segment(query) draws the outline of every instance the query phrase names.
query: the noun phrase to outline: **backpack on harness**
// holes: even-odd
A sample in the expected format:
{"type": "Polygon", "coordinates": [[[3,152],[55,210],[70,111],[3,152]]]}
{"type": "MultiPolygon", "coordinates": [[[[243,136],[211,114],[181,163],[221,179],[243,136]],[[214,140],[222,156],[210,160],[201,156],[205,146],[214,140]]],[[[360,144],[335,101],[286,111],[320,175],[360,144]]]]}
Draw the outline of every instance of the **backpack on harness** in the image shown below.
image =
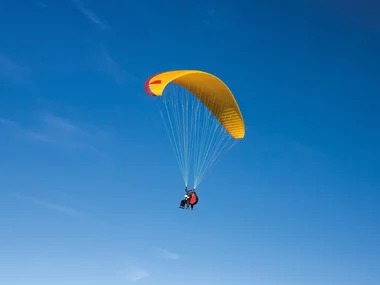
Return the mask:
{"type": "Polygon", "coordinates": [[[197,194],[196,193],[192,193],[189,201],[189,204],[192,205],[192,206],[197,204],[199,199],[198,198],[197,194]]]}

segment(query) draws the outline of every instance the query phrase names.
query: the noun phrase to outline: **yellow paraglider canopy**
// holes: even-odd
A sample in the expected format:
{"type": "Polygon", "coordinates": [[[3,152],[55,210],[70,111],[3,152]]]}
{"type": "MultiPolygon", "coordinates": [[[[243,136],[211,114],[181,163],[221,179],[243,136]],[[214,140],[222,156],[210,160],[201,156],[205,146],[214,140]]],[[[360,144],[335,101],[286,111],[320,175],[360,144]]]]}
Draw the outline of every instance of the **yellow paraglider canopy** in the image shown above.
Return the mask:
{"type": "Polygon", "coordinates": [[[245,136],[245,127],[243,118],[238,105],[232,93],[225,83],[215,76],[206,72],[195,70],[174,70],[176,71],[171,71],[160,73],[149,78],[145,84],[145,91],[151,96],[161,96],[166,86],[172,82],[184,87],[200,100],[210,111],[233,138],[240,139],[245,136]]]}

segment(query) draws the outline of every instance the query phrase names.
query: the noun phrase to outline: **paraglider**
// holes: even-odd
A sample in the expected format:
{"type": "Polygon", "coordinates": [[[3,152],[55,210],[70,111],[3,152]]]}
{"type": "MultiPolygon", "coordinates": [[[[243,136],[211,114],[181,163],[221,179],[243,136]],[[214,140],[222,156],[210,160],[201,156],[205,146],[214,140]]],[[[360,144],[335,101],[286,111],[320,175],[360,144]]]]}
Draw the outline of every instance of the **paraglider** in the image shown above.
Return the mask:
{"type": "MultiPolygon", "coordinates": [[[[157,98],[157,103],[184,181],[186,188],[192,183],[194,194],[196,187],[200,184],[211,169],[235,144],[245,136],[245,124],[239,107],[231,91],[225,83],[212,74],[197,70],[175,70],[157,74],[149,78],[144,85],[147,95],[157,98]]],[[[184,199],[182,208],[186,205],[194,206],[199,200],[196,193],[191,203],[192,196],[184,199]]]]}
{"type": "Polygon", "coordinates": [[[184,209],[186,204],[186,209],[192,208],[191,209],[192,211],[194,207],[198,202],[198,196],[194,189],[190,190],[187,189],[187,186],[185,189],[186,194],[185,195],[185,199],[181,200],[179,208],[184,209]]]}

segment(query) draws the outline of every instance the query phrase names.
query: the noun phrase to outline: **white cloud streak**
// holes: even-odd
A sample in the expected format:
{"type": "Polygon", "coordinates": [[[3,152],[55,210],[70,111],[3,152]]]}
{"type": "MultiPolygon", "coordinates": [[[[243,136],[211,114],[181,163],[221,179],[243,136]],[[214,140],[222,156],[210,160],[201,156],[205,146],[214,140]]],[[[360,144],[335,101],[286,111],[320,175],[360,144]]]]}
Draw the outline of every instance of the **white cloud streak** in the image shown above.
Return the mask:
{"type": "Polygon", "coordinates": [[[47,4],[41,1],[37,1],[36,4],[40,9],[44,9],[48,7],[47,4]]]}
{"type": "Polygon", "coordinates": [[[150,274],[146,269],[138,267],[131,267],[127,269],[126,273],[126,277],[128,281],[132,282],[136,282],[142,279],[146,278],[150,276],[150,274]]]}
{"type": "Polygon", "coordinates": [[[30,74],[30,70],[26,67],[20,65],[15,62],[8,57],[1,53],[0,54],[0,79],[2,78],[16,82],[20,83],[21,82],[25,81],[30,74]]]}
{"type": "Polygon", "coordinates": [[[205,22],[207,26],[216,30],[221,31],[229,31],[233,28],[233,24],[224,17],[221,16],[216,9],[209,9],[207,12],[207,16],[205,22]]]}
{"type": "Polygon", "coordinates": [[[42,121],[48,126],[50,126],[54,128],[60,129],[65,132],[85,136],[89,136],[90,134],[79,127],[75,125],[68,120],[61,117],[56,116],[52,114],[49,113],[42,117],[42,121]]]}
{"type": "Polygon", "coordinates": [[[176,260],[180,258],[180,255],[178,253],[172,252],[162,248],[159,248],[157,249],[161,258],[166,259],[176,260]]]}
{"type": "Polygon", "coordinates": [[[99,150],[96,144],[100,144],[103,139],[110,137],[108,133],[94,126],[86,128],[80,127],[79,124],[74,123],[67,119],[48,113],[39,117],[41,118],[35,127],[31,128],[24,127],[18,123],[4,118],[0,118],[0,125],[13,131],[16,136],[31,141],[42,143],[49,143],[55,146],[78,150],[81,149],[85,149],[90,150],[102,156],[106,156],[106,154],[99,150]]]}
{"type": "Polygon", "coordinates": [[[121,66],[111,55],[105,48],[101,48],[101,68],[114,77],[116,81],[119,85],[123,84],[126,80],[130,80],[132,81],[139,82],[139,79],[131,73],[125,71],[121,66]]]}
{"type": "Polygon", "coordinates": [[[102,30],[105,30],[109,28],[109,26],[107,25],[99,19],[99,17],[93,11],[86,7],[82,1],[80,0],[72,0],[72,1],[76,6],[81,13],[90,21],[97,26],[102,30]]]}
{"type": "Polygon", "coordinates": [[[108,72],[115,77],[115,79],[118,84],[122,84],[122,83],[124,80],[124,73],[118,64],[111,56],[109,52],[103,49],[102,55],[106,71],[108,72]]]}
{"type": "Polygon", "coordinates": [[[17,128],[19,127],[17,123],[13,121],[3,118],[0,117],[0,125],[7,127],[17,128]]]}
{"type": "Polygon", "coordinates": [[[15,193],[13,194],[9,194],[14,198],[15,198],[20,201],[23,201],[28,203],[37,205],[62,214],[77,218],[82,218],[86,216],[85,213],[82,212],[73,208],[67,206],[49,202],[38,198],[21,194],[15,193]]]}

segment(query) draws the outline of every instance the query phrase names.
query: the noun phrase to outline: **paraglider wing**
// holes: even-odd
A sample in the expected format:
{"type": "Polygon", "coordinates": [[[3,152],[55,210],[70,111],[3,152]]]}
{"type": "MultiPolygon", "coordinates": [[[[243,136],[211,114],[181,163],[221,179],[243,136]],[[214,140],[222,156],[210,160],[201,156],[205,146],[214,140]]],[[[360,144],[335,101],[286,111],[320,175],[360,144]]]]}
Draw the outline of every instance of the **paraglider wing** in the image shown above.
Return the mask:
{"type": "Polygon", "coordinates": [[[192,70],[180,70],[178,71],[171,71],[158,74],[148,79],[145,85],[146,92],[151,96],[161,96],[168,83],[173,82],[187,89],[203,103],[226,129],[233,138],[240,139],[244,137],[245,133],[244,121],[238,105],[232,93],[226,85],[218,78],[211,74],[200,71],[192,70]]]}

